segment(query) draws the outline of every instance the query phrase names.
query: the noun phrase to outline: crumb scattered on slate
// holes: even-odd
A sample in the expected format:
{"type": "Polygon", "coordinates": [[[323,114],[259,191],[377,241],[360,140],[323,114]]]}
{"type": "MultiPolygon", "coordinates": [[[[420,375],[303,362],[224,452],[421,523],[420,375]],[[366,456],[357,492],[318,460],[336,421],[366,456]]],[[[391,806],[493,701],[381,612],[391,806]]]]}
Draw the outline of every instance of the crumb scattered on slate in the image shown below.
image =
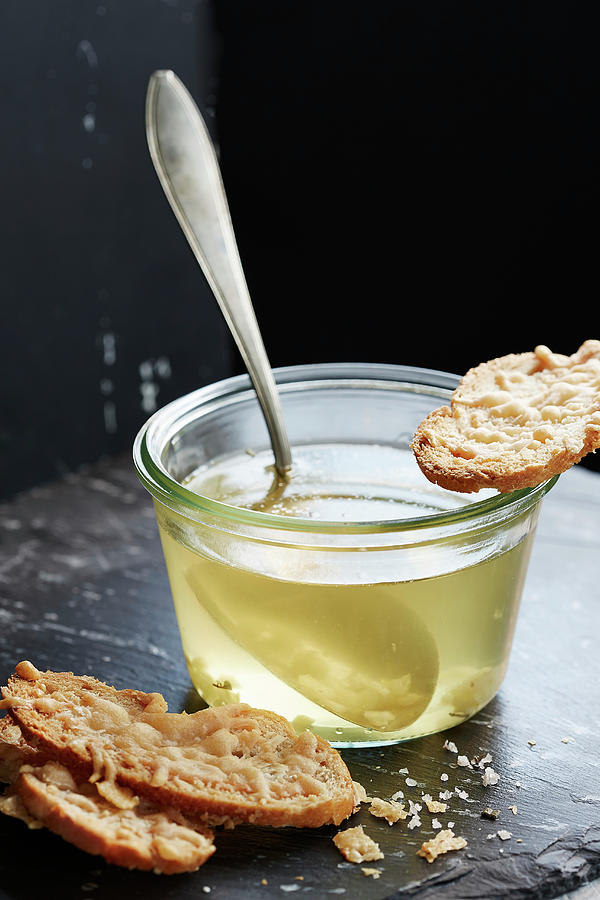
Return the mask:
{"type": "Polygon", "coordinates": [[[481,812],[481,817],[487,819],[494,820],[498,819],[500,813],[500,809],[495,809],[487,807],[481,812]]]}
{"type": "Polygon", "coordinates": [[[401,820],[408,818],[408,812],[404,809],[404,804],[396,801],[386,801],[376,797],[372,799],[369,811],[372,815],[379,818],[384,818],[390,826],[401,820]]]}
{"type": "Polygon", "coordinates": [[[430,813],[441,813],[446,812],[447,808],[447,803],[434,800],[429,794],[424,794],[422,798],[427,808],[430,813]]]}
{"type": "Polygon", "coordinates": [[[362,867],[361,870],[366,877],[371,877],[374,879],[378,879],[381,874],[381,870],[374,868],[362,867]]]}
{"type": "Polygon", "coordinates": [[[338,832],[333,838],[333,841],[342,854],[349,862],[360,863],[384,858],[384,854],[381,851],[379,845],[364,832],[363,827],[361,825],[338,832]]]}
{"type": "Polygon", "coordinates": [[[438,856],[454,850],[460,850],[467,846],[467,841],[462,837],[456,837],[452,830],[448,829],[439,832],[434,838],[423,843],[421,847],[416,854],[423,857],[431,864],[438,856]]]}

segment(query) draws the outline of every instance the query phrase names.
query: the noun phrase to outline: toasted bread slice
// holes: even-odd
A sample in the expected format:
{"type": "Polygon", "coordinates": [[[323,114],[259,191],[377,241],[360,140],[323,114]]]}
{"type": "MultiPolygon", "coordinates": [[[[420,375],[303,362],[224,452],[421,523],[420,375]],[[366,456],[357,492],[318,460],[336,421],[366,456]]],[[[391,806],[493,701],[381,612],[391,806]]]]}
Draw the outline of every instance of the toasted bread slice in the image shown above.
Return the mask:
{"type": "MultiPolygon", "coordinates": [[[[119,691],[90,676],[74,676],[70,673],[39,672],[30,662],[20,662],[16,669],[20,679],[19,683],[36,683],[36,692],[41,696],[47,691],[79,691],[84,705],[86,695],[93,694],[97,702],[113,702],[116,709],[124,709],[131,718],[135,718],[147,711],[165,712],[167,708],[166,700],[159,694],[126,689],[119,691]]],[[[10,711],[0,721],[0,781],[14,782],[20,767],[25,764],[38,766],[52,758],[52,751],[40,745],[33,736],[25,737],[17,720],[10,712],[11,700],[0,701],[0,709],[5,708],[10,711]]]]}
{"type": "Polygon", "coordinates": [[[23,767],[9,795],[0,800],[0,810],[25,820],[29,827],[45,826],[82,850],[101,856],[109,863],[167,874],[196,871],[215,851],[212,832],[202,823],[193,821],[175,809],[158,807],[145,800],[136,800],[125,808],[120,808],[99,795],[95,786],[88,783],[77,784],[68,770],[57,763],[49,762],[42,767],[23,767]]]}
{"type": "Polygon", "coordinates": [[[510,355],[484,363],[468,371],[451,397],[451,407],[440,407],[427,416],[416,431],[411,445],[420,468],[429,480],[451,490],[468,493],[489,487],[504,492],[534,486],[568,469],[588,453],[600,447],[600,341],[588,340],[570,357],[552,353],[546,346],[539,346],[532,352],[510,355]]]}
{"type": "Polygon", "coordinates": [[[137,795],[181,810],[213,824],[249,822],[277,826],[316,826],[338,824],[353,812],[357,804],[356,788],[342,758],[327,742],[308,732],[297,736],[288,722],[276,714],[237,704],[203,710],[191,715],[155,711],[151,704],[141,713],[137,703],[122,702],[122,692],[96,686],[87,678],[70,674],[40,673],[30,664],[20,664],[2,694],[26,739],[72,771],[78,779],[87,778],[107,793],[113,785],[129,788],[137,795]]]}

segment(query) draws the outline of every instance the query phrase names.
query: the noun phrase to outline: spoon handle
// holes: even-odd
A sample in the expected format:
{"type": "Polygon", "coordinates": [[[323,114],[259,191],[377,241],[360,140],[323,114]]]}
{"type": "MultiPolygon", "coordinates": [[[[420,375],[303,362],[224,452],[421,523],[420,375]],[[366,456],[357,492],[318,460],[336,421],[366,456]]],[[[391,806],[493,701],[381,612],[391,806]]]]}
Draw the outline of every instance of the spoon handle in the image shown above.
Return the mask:
{"type": "Polygon", "coordinates": [[[219,167],[211,139],[201,115],[189,92],[171,70],[157,70],[150,78],[146,100],[146,131],[151,156],[164,191],[213,292],[246,365],[266,422],[278,472],[283,475],[291,468],[291,453],[277,391],[248,290],[238,250],[219,167]]]}

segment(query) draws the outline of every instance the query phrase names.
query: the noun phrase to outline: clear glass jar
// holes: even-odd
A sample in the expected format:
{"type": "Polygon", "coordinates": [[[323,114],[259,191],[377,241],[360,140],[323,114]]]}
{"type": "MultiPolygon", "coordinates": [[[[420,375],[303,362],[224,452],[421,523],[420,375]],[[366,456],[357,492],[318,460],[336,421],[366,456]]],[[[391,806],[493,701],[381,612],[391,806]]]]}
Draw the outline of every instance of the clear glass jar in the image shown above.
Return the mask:
{"type": "Polygon", "coordinates": [[[461,495],[432,486],[418,470],[409,447],[416,426],[428,412],[447,401],[458,380],[454,375],[419,368],[368,364],[329,364],[291,367],[274,371],[297,470],[311,466],[323,447],[334,451],[334,464],[329,459],[327,498],[340,497],[345,513],[334,520],[278,513],[276,507],[243,508],[185,486],[197,470],[227,473],[229,462],[244,454],[273,462],[262,414],[247,376],[235,377],[201,389],[166,405],[147,422],[135,439],[134,458],[139,477],[153,498],[188,670],[198,692],[211,706],[238,700],[283,714],[299,730],[310,728],[339,747],[383,745],[446,729],[473,715],[496,694],[506,669],[540,501],[556,480],[506,495],[461,495]],[[371,509],[387,511],[372,521],[364,515],[371,509]],[[360,478],[352,477],[355,458],[361,466],[360,478]],[[361,482],[358,506],[351,485],[361,482]],[[382,452],[382,457],[369,466],[370,454],[382,452]]]}

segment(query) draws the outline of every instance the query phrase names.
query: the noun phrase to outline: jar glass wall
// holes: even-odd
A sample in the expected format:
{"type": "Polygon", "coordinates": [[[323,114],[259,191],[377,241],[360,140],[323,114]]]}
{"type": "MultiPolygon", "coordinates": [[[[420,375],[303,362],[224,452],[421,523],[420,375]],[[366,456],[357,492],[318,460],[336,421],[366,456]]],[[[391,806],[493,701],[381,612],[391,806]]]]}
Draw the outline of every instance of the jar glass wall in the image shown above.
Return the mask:
{"type": "Polygon", "coordinates": [[[555,481],[507,495],[460,495],[431,485],[420,472],[409,447],[415,428],[428,412],[446,402],[459,379],[450,374],[409,367],[353,364],[292,367],[275,371],[293,454],[292,479],[283,486],[274,473],[265,424],[247,375],[205,387],[164,407],[147,422],[135,441],[134,456],[139,476],[152,495],[188,669],[195,687],[209,705],[241,701],[285,715],[299,731],[309,727],[338,746],[380,745],[443,730],[473,715],[496,694],[506,669],[540,501],[555,481]]]}

